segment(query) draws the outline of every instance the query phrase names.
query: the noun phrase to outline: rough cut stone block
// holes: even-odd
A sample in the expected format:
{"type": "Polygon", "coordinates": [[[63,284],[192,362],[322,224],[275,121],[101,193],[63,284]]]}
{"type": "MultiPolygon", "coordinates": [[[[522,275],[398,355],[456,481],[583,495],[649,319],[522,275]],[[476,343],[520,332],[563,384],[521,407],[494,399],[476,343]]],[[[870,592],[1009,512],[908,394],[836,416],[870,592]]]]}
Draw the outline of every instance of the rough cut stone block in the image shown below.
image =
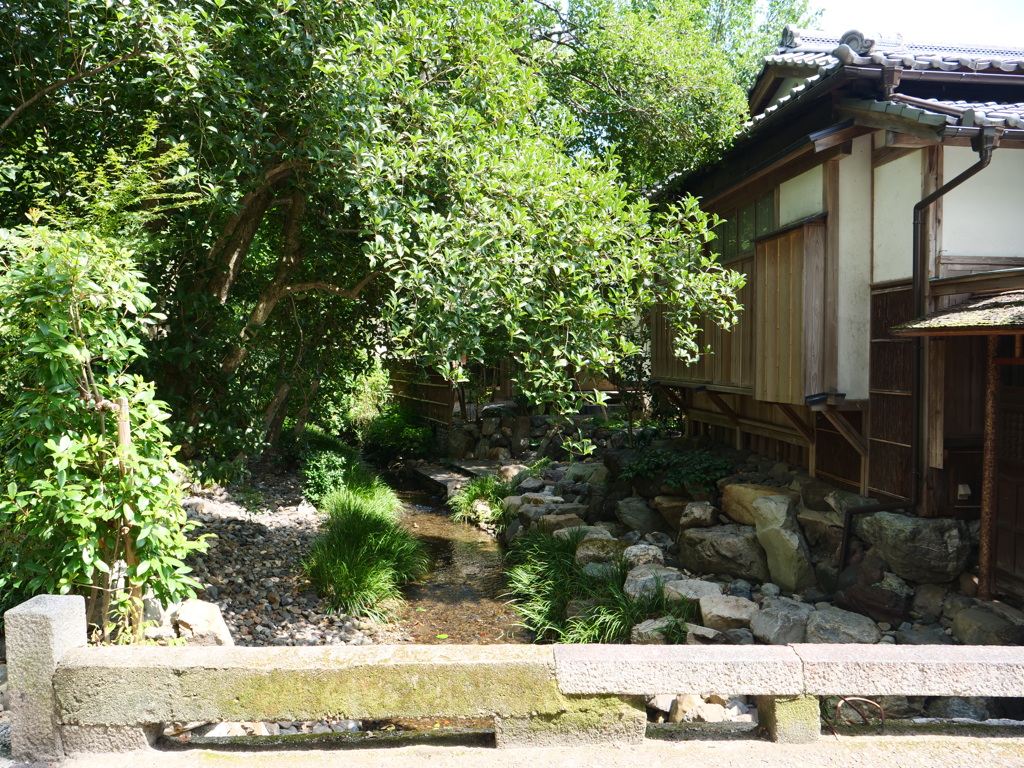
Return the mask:
{"type": "Polygon", "coordinates": [[[913,646],[856,644],[852,645],[801,644],[790,646],[803,662],[806,693],[818,695],[841,695],[974,696],[1013,697],[1024,696],[1024,647],[956,646],[937,645],[913,646]]]}
{"type": "Polygon", "coordinates": [[[759,723],[773,741],[780,743],[798,744],[814,742],[819,739],[821,730],[819,702],[815,696],[758,696],[759,723]]]}
{"type": "Polygon", "coordinates": [[[552,717],[520,716],[495,716],[495,739],[498,748],[540,747],[573,747],[585,744],[632,745],[643,743],[647,722],[646,711],[640,702],[610,696],[577,700],[578,708],[560,713],[552,717]]]}
{"type": "Polygon", "coordinates": [[[643,694],[652,691],[685,691],[705,695],[726,691],[737,694],[768,695],[795,695],[803,693],[803,678],[799,657],[788,647],[672,645],[668,646],[567,645],[554,647],[556,671],[560,689],[565,694],[616,693],[621,694],[643,694]]]}
{"type": "Polygon", "coordinates": [[[62,760],[64,756],[52,679],[58,663],[71,650],[85,645],[87,641],[84,597],[40,595],[7,611],[5,615],[6,647],[8,667],[9,701],[12,712],[11,735],[12,756],[16,760],[30,763],[62,760]]]}
{"type": "Polygon", "coordinates": [[[161,728],[158,723],[145,726],[87,726],[65,725],[60,728],[65,752],[68,757],[98,753],[111,753],[132,752],[149,748],[156,744],[161,728]]]}
{"type": "Polygon", "coordinates": [[[536,712],[550,717],[576,705],[557,691],[552,649],[539,646],[435,646],[281,647],[252,648],[215,646],[202,648],[126,647],[81,648],[68,652],[53,678],[62,722],[77,725],[140,725],[170,721],[185,722],[377,719],[396,717],[475,717],[491,715],[524,716],[536,712]]]}

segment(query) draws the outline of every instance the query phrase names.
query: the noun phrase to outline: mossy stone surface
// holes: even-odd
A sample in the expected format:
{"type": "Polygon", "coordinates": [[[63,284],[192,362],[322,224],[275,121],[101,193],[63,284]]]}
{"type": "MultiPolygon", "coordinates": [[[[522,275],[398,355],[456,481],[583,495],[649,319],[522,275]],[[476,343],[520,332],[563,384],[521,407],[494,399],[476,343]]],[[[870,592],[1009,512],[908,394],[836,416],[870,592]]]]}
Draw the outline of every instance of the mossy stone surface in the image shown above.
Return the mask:
{"type": "Polygon", "coordinates": [[[758,696],[759,723],[773,741],[790,744],[812,743],[820,738],[821,728],[820,710],[818,698],[814,696],[758,696]]]}

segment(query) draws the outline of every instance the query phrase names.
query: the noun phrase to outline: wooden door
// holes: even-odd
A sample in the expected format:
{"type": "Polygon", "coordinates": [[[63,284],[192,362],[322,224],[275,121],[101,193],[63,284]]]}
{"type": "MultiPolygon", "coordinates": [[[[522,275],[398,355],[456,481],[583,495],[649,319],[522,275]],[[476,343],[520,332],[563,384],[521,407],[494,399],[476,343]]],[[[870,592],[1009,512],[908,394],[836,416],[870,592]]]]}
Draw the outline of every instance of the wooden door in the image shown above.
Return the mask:
{"type": "Polygon", "coordinates": [[[1024,383],[1020,366],[1004,366],[1003,384],[999,389],[997,431],[996,494],[994,520],[995,526],[993,547],[995,591],[1024,599],[1024,383]]]}

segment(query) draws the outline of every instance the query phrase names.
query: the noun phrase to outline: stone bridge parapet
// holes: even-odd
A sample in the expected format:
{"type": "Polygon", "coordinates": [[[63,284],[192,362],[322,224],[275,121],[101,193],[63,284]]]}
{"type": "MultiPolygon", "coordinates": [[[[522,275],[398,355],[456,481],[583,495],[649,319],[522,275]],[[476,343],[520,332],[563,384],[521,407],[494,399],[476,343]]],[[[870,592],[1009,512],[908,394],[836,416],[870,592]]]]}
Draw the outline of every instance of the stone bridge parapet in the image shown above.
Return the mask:
{"type": "Polygon", "coordinates": [[[353,719],[494,716],[497,746],[548,746],[586,743],[639,743],[645,736],[646,716],[641,697],[652,692],[756,694],[763,727],[770,738],[794,743],[819,737],[818,695],[1024,696],[1024,648],[988,646],[798,645],[786,646],[643,646],[629,645],[527,646],[522,645],[305,647],[87,647],[84,602],[79,596],[39,596],[7,612],[6,625],[14,759],[30,762],[55,761],[76,753],[136,750],[152,744],[164,722],[353,719]]]}

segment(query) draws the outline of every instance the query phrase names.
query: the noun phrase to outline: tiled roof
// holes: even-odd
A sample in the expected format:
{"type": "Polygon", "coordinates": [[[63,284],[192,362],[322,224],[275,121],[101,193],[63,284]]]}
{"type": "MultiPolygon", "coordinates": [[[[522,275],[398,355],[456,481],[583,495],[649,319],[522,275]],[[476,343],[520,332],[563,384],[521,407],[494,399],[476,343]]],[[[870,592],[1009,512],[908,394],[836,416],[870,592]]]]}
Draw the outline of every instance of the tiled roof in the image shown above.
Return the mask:
{"type": "Polygon", "coordinates": [[[968,301],[962,304],[932,314],[920,319],[896,327],[892,330],[900,335],[940,335],[944,333],[972,333],[983,334],[1004,331],[1017,331],[1024,330],[1024,291],[1011,291],[968,301]]]}
{"type": "Polygon", "coordinates": [[[918,70],[1013,72],[1024,72],[1024,48],[974,45],[954,45],[943,43],[920,43],[906,40],[900,35],[869,35],[854,29],[841,34],[805,30],[787,26],[783,34],[781,43],[774,53],[764,57],[765,68],[776,66],[798,67],[823,74],[841,64],[866,67],[895,66],[918,70]]]}
{"type": "MultiPolygon", "coordinates": [[[[748,131],[788,104],[799,100],[820,81],[839,69],[841,65],[860,67],[900,66],[905,69],[953,72],[1024,73],[1024,48],[918,43],[907,41],[900,36],[867,35],[854,29],[838,35],[786,26],[777,51],[765,58],[765,69],[778,65],[804,68],[807,73],[805,81],[759,114],[752,117],[745,127],[748,131]]],[[[943,122],[965,126],[984,125],[1001,125],[1011,128],[1024,128],[1024,110],[1019,103],[973,103],[905,98],[897,104],[889,102],[875,102],[869,109],[896,113],[925,123],[942,124],[930,118],[937,114],[952,118],[943,122]]]]}
{"type": "Polygon", "coordinates": [[[1024,48],[986,45],[954,44],[939,42],[918,42],[906,39],[901,34],[869,34],[856,30],[852,30],[838,34],[816,30],[805,30],[790,25],[785,28],[780,45],[775,54],[814,53],[832,54],[841,44],[847,44],[857,53],[863,56],[875,51],[908,53],[915,57],[928,58],[936,55],[942,58],[997,59],[1024,58],[1024,48]]]}

